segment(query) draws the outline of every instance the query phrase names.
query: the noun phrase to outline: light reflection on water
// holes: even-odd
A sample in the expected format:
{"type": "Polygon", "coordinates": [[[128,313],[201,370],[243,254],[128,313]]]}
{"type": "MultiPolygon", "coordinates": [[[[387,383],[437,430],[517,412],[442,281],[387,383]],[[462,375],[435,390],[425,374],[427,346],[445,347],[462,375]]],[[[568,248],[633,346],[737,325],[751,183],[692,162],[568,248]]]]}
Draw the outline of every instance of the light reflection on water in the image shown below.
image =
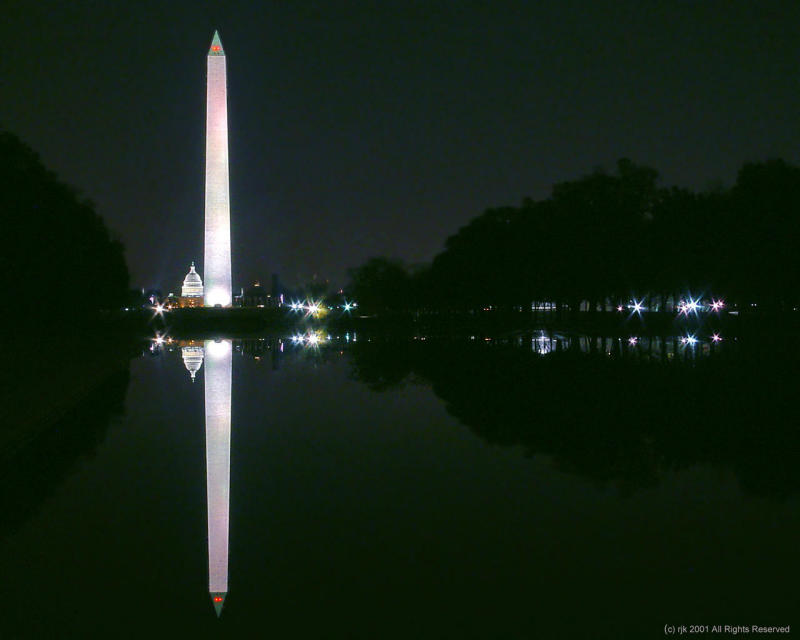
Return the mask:
{"type": "MultiPolygon", "coordinates": [[[[316,330],[279,337],[207,341],[185,340],[171,341],[164,347],[169,353],[179,349],[192,383],[204,363],[207,470],[209,593],[219,616],[228,590],[228,557],[230,466],[232,354],[259,362],[270,360],[272,370],[279,369],[284,358],[323,358],[343,356],[346,350],[357,346],[357,335],[347,332],[342,335],[316,330]]],[[[531,353],[541,356],[570,353],[591,356],[606,356],[628,360],[661,362],[676,360],[690,362],[698,358],[709,358],[728,346],[715,334],[707,339],[698,339],[691,335],[655,336],[594,336],[539,330],[532,332],[503,336],[461,341],[461,345],[478,344],[488,348],[512,347],[522,352],[528,344],[531,353]]],[[[433,343],[428,336],[416,335],[412,341],[420,345],[433,343]]],[[[373,338],[367,337],[361,344],[367,343],[367,349],[373,338]]],[[[641,452],[629,451],[627,455],[638,456],[641,452]]],[[[452,345],[457,349],[459,341],[452,345]]]]}
{"type": "MultiPolygon", "coordinates": [[[[586,354],[602,353],[611,356],[658,360],[673,359],[691,360],[700,357],[709,357],[731,347],[729,343],[735,343],[737,338],[725,338],[716,333],[704,336],[689,333],[666,336],[631,335],[627,336],[592,336],[584,334],[569,334],[556,331],[537,330],[532,332],[516,332],[512,335],[496,336],[474,336],[450,341],[457,342],[479,341],[494,346],[514,346],[522,348],[527,345],[531,352],[542,355],[571,351],[586,354]]],[[[273,364],[281,359],[274,354],[306,352],[315,350],[345,348],[356,343],[358,339],[356,333],[333,334],[322,329],[279,336],[232,339],[233,351],[242,355],[253,355],[259,358],[272,354],[273,364]]],[[[174,340],[170,339],[169,343],[152,341],[149,349],[152,354],[180,349],[190,374],[197,361],[202,362],[202,350],[197,347],[199,340],[174,340]]],[[[415,342],[436,341],[442,337],[416,335],[411,338],[415,342]]],[[[372,342],[372,338],[362,337],[362,341],[372,342]]]]}
{"type": "MultiPolygon", "coordinates": [[[[699,597],[715,614],[764,613],[784,596],[776,586],[794,545],[786,527],[798,522],[797,431],[781,417],[797,381],[782,361],[760,370],[736,359],[741,340],[682,345],[680,336],[589,336],[552,330],[446,340],[422,334],[404,342],[366,333],[328,333],[316,344],[292,340],[292,334],[217,341],[166,339],[134,363],[134,389],[125,424],[85,469],[95,490],[121,462],[134,458],[107,491],[125,497],[119,512],[142,510],[130,538],[146,538],[141,567],[93,569],[99,582],[131,580],[141,570],[155,600],[168,603],[173,619],[225,624],[339,616],[338,621],[310,636],[334,636],[374,610],[381,623],[430,604],[434,637],[449,637],[449,621],[463,619],[481,625],[479,637],[558,637],[531,632],[531,619],[551,626],[575,613],[575,600],[606,614],[624,599],[651,629],[666,609],[677,612],[699,597]],[[174,473],[166,487],[161,479],[136,494],[135,487],[164,467],[174,473]],[[166,514],[195,490],[204,496],[173,519],[166,514]],[[145,558],[154,546],[162,551],[152,569],[145,558]],[[217,607],[226,606],[217,622],[207,598],[217,607]],[[166,507],[156,504],[160,494],[171,495],[166,507]]],[[[69,496],[90,494],[81,483],[55,497],[65,512],[80,512],[87,528],[112,528],[107,506],[75,508],[69,496]]],[[[20,559],[12,577],[29,574],[30,557],[49,553],[18,539],[12,549],[20,559]]],[[[47,527],[35,521],[31,528],[45,539],[47,527]]],[[[115,615],[129,606],[106,600],[115,615]]],[[[406,636],[427,637],[424,628],[406,636]]]]}
{"type": "MultiPolygon", "coordinates": [[[[232,358],[231,340],[209,341],[204,342],[205,361],[204,386],[206,448],[206,477],[207,483],[209,592],[216,611],[220,615],[228,590],[228,561],[230,473],[232,358]]],[[[182,347],[189,350],[193,347],[182,347]]]]}

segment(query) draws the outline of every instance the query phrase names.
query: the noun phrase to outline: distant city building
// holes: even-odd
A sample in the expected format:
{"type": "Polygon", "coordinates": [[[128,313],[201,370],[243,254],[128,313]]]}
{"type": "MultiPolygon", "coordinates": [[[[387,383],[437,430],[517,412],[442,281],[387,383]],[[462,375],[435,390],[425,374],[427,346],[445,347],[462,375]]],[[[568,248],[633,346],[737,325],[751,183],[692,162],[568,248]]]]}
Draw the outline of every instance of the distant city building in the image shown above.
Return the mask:
{"type": "Polygon", "coordinates": [[[280,283],[278,274],[274,272],[271,276],[271,295],[275,298],[279,298],[283,292],[283,289],[280,283]]]}
{"type": "Polygon", "coordinates": [[[143,287],[142,292],[142,297],[143,305],[148,305],[146,304],[154,305],[158,303],[162,298],[162,294],[161,290],[155,289],[149,289],[145,290],[143,287]]]}
{"type": "Polygon", "coordinates": [[[271,294],[257,281],[252,286],[241,288],[239,294],[234,296],[234,305],[244,307],[275,307],[279,306],[279,301],[271,294]]]}
{"type": "Polygon", "coordinates": [[[271,276],[271,295],[275,306],[282,306],[286,298],[286,291],[280,281],[277,273],[273,273],[271,276]]]}

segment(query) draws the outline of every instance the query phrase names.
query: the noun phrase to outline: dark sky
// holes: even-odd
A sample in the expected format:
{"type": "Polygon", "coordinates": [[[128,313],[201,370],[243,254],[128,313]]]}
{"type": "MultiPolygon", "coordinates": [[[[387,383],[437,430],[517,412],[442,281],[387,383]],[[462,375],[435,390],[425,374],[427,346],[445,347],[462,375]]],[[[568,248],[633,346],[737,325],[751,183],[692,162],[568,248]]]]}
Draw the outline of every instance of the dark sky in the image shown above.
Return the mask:
{"type": "Polygon", "coordinates": [[[741,162],[779,156],[800,164],[800,2],[669,1],[447,2],[288,2],[79,2],[4,2],[0,27],[0,123],[35,148],[49,167],[88,196],[125,243],[134,284],[177,291],[190,259],[202,263],[206,52],[217,27],[227,54],[234,288],[276,272],[289,283],[307,280],[315,273],[341,283],[346,269],[373,255],[392,255],[412,263],[430,260],[447,236],[488,207],[519,203],[523,197],[545,198],[554,182],[577,177],[624,156],[659,169],[663,184],[704,188],[717,181],[731,185],[741,162]]]}

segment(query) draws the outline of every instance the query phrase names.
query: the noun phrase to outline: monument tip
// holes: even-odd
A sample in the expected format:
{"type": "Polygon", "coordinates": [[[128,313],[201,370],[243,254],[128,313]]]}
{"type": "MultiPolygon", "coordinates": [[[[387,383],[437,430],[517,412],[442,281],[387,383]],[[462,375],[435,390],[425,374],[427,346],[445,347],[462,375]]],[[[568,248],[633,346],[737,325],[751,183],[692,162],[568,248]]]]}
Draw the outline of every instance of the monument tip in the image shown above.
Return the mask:
{"type": "Polygon", "coordinates": [[[219,618],[221,614],[225,599],[226,595],[226,592],[213,592],[209,595],[211,595],[212,602],[217,616],[219,618]]]}
{"type": "Polygon", "coordinates": [[[209,51],[209,55],[224,55],[224,52],[221,41],[219,37],[218,31],[215,30],[212,41],[209,51]]]}

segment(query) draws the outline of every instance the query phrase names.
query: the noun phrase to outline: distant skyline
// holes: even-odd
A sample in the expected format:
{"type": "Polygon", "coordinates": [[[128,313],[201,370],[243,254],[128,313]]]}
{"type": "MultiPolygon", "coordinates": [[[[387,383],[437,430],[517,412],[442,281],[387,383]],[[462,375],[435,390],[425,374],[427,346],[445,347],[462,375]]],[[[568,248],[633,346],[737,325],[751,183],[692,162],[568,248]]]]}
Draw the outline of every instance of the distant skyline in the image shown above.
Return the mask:
{"type": "Polygon", "coordinates": [[[451,233],[487,208],[547,197],[553,183],[578,177],[625,156],[659,170],[662,184],[702,189],[719,182],[730,186],[742,162],[779,157],[800,165],[800,4],[793,2],[561,2],[543,6],[526,2],[369,2],[247,3],[161,2],[123,3],[42,2],[5,7],[2,33],[0,124],[40,152],[45,165],[86,195],[125,244],[133,285],[177,291],[191,261],[203,263],[206,56],[214,29],[219,29],[227,57],[233,284],[238,287],[277,272],[288,285],[310,279],[314,273],[342,285],[346,269],[374,255],[394,256],[411,263],[429,261],[451,233]]]}

